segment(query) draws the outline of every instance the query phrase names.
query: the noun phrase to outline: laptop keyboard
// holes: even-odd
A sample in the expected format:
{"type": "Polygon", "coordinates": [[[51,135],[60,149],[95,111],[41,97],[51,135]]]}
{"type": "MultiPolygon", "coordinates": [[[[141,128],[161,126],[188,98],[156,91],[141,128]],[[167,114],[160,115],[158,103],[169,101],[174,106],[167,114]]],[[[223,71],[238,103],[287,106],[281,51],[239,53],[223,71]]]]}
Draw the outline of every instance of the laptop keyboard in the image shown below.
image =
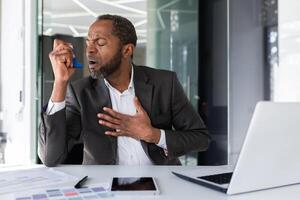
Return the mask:
{"type": "Polygon", "coordinates": [[[230,173],[219,174],[206,176],[199,177],[197,178],[202,179],[212,182],[219,184],[228,184],[230,181],[232,176],[232,172],[230,173]]]}

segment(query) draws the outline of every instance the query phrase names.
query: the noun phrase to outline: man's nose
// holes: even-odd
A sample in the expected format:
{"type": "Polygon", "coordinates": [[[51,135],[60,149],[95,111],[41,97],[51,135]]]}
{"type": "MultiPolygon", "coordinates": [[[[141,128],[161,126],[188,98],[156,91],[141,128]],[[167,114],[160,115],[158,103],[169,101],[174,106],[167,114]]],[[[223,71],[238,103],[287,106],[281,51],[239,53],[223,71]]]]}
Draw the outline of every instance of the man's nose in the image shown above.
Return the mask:
{"type": "Polygon", "coordinates": [[[90,44],[86,46],[86,49],[87,53],[94,53],[98,50],[95,48],[95,45],[91,44],[90,44]]]}

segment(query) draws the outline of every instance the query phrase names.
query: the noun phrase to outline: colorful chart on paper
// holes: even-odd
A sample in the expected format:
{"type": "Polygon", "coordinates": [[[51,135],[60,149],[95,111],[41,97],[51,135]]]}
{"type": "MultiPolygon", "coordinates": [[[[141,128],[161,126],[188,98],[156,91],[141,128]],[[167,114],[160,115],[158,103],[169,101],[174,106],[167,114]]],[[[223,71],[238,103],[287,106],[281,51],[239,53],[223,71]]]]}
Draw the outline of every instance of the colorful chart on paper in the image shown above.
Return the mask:
{"type": "Polygon", "coordinates": [[[15,200],[90,200],[103,199],[101,198],[110,196],[108,187],[98,186],[94,186],[96,187],[89,187],[77,189],[73,188],[53,189],[48,189],[44,191],[36,193],[29,193],[16,196],[15,200]]]}

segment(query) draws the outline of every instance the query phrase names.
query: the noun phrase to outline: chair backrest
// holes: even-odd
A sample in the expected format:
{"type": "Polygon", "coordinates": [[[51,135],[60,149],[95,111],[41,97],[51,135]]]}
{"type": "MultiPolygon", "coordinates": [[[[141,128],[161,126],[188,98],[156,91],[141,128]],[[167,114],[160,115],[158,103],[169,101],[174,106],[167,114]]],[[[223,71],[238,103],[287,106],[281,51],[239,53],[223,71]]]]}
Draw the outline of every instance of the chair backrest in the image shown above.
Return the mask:
{"type": "Polygon", "coordinates": [[[68,154],[66,159],[63,164],[82,164],[83,160],[83,144],[81,143],[77,144],[76,143],[68,154]]]}

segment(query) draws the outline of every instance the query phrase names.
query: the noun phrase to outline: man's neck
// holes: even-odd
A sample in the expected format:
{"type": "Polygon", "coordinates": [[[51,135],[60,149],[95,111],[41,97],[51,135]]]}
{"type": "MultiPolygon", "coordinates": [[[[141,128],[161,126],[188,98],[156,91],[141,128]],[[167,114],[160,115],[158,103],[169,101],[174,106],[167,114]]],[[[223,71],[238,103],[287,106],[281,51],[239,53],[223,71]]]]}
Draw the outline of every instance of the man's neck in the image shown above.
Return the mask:
{"type": "Polygon", "coordinates": [[[112,74],[108,77],[106,79],[109,83],[109,84],[115,88],[119,91],[122,92],[128,89],[129,83],[130,83],[132,66],[131,64],[124,66],[120,66],[119,70],[112,74]]]}

